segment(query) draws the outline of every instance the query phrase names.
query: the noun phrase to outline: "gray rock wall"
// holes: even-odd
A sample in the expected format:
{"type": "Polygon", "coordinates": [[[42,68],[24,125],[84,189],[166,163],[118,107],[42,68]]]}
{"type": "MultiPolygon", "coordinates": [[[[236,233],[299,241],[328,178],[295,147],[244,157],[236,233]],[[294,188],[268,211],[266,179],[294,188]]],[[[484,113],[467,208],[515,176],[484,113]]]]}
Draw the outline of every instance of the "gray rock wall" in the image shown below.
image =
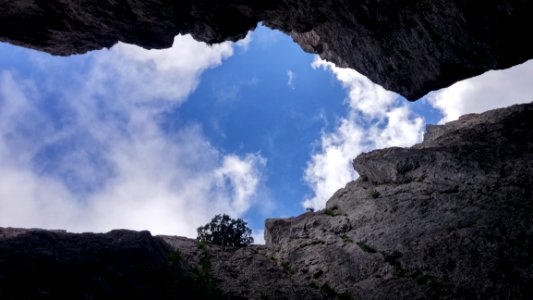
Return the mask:
{"type": "Polygon", "coordinates": [[[339,66],[353,68],[389,90],[395,91],[414,101],[430,91],[446,87],[457,81],[480,74],[488,70],[507,68],[533,58],[533,42],[529,37],[532,33],[530,18],[533,12],[533,2],[525,0],[489,0],[481,2],[463,0],[383,1],[361,0],[357,1],[343,0],[325,1],[313,0],[229,1],[193,0],[52,0],[48,1],[28,0],[0,0],[0,40],[58,55],[70,55],[111,46],[119,41],[136,44],[146,48],[165,48],[171,46],[175,35],[190,33],[198,40],[210,43],[241,39],[260,22],[289,34],[306,51],[315,53],[339,66]]]}
{"type": "Polygon", "coordinates": [[[325,210],[288,219],[267,220],[265,238],[272,254],[298,271],[293,274],[294,282],[312,282],[319,287],[327,284],[339,294],[345,293],[356,299],[401,299],[527,299],[533,297],[533,234],[533,132],[533,104],[525,104],[465,117],[442,126],[430,127],[423,142],[410,148],[390,148],[359,155],[353,162],[361,177],[335,193],[327,203],[325,210]]]}

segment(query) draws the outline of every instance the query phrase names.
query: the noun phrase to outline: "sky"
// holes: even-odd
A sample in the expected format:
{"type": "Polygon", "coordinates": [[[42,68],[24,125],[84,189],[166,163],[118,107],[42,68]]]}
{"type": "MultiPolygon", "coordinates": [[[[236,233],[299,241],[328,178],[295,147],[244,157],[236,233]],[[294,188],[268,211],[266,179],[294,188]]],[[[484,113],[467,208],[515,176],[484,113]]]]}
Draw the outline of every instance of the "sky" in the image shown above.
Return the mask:
{"type": "Polygon", "coordinates": [[[120,43],[111,48],[68,57],[59,57],[2,43],[0,47],[0,226],[58,229],[80,232],[104,232],[118,228],[150,231],[154,234],[169,234],[196,238],[196,228],[208,222],[215,214],[224,213],[244,219],[252,229],[257,243],[263,242],[264,219],[295,216],[309,208],[322,209],[334,192],[358,176],[350,164],[359,153],[392,146],[410,146],[421,141],[426,125],[454,120],[463,115],[530,101],[533,93],[533,61],[502,71],[492,71],[432,93],[415,102],[409,102],[397,94],[385,90],[354,70],[340,68],[300,49],[288,36],[260,25],[242,41],[209,46],[188,36],[177,36],[172,48],[161,50],[146,50],[136,46],[120,43]]]}

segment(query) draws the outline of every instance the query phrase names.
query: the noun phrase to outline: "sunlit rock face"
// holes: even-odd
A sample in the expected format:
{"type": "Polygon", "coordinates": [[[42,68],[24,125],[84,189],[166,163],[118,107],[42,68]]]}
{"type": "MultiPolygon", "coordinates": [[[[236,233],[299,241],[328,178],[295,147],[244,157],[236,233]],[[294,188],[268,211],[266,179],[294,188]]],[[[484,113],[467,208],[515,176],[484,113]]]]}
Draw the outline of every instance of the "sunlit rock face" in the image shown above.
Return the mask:
{"type": "Polygon", "coordinates": [[[446,87],[457,81],[480,74],[488,70],[507,68],[525,61],[533,56],[533,41],[527,37],[531,34],[530,17],[533,12],[533,2],[521,0],[491,0],[480,3],[465,0],[383,1],[359,1],[337,0],[333,1],[301,0],[246,1],[240,0],[221,1],[205,0],[194,1],[186,0],[110,1],[82,0],[74,1],[60,0],[42,1],[32,0],[3,1],[0,13],[0,40],[58,55],[70,55],[111,46],[119,41],[136,44],[148,48],[170,48],[174,35],[190,33],[198,40],[210,43],[241,39],[260,22],[291,35],[305,51],[316,53],[339,66],[353,68],[387,89],[397,92],[414,101],[430,91],[446,87]]]}
{"type": "Polygon", "coordinates": [[[533,214],[533,104],[526,104],[462,117],[458,120],[441,126],[429,126],[423,142],[410,148],[389,148],[359,155],[353,162],[361,177],[335,193],[327,203],[326,210],[286,219],[273,219],[266,222],[265,240],[273,256],[280,261],[285,261],[294,271],[293,280],[319,286],[328,285],[339,294],[349,294],[355,299],[415,299],[527,299],[533,296],[533,275],[530,271],[533,266],[533,224],[530,219],[533,214]]]}

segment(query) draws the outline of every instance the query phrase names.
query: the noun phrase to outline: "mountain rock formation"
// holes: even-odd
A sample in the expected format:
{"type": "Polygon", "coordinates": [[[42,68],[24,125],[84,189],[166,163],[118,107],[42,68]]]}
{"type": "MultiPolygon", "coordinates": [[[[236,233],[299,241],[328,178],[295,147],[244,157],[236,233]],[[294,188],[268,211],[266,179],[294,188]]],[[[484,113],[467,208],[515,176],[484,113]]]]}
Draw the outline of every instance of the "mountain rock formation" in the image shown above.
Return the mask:
{"type": "Polygon", "coordinates": [[[164,48],[172,46],[174,35],[190,33],[195,39],[209,43],[241,39],[260,22],[289,34],[306,51],[315,53],[339,66],[353,68],[389,90],[397,92],[410,99],[415,100],[433,90],[449,86],[457,81],[480,74],[488,70],[507,68],[533,58],[533,41],[526,37],[531,35],[530,17],[533,13],[533,2],[525,0],[488,0],[481,3],[464,0],[380,1],[362,0],[354,1],[282,0],[260,1],[229,0],[225,1],[203,0],[51,0],[47,1],[29,0],[0,0],[0,40],[58,55],[70,55],[111,46],[119,41],[136,44],[146,48],[164,48]]]}
{"type": "Polygon", "coordinates": [[[533,299],[533,136],[533,103],[464,116],[456,121],[441,126],[429,126],[423,142],[410,148],[390,148],[359,155],[353,162],[361,177],[335,193],[322,211],[306,213],[293,218],[266,220],[265,245],[234,249],[202,244],[190,239],[168,236],[152,236],[148,233],[118,230],[100,234],[4,228],[0,230],[0,299],[41,298],[100,299],[105,298],[160,299],[533,299]]]}

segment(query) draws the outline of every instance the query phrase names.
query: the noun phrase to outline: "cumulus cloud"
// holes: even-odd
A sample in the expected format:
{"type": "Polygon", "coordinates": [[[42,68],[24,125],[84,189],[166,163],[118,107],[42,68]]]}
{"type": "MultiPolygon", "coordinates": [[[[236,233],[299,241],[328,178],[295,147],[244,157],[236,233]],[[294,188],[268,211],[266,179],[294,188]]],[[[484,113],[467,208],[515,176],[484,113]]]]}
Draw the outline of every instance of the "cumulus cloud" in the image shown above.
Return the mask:
{"type": "Polygon", "coordinates": [[[94,94],[105,96],[115,95],[115,101],[125,101],[129,103],[146,104],[145,102],[161,100],[177,102],[182,102],[196,88],[201,73],[207,69],[220,65],[223,60],[233,55],[233,48],[230,42],[208,46],[193,39],[190,35],[175,37],[174,46],[168,49],[148,51],[142,48],[126,44],[119,43],[110,50],[104,50],[95,55],[94,67],[89,75],[90,81],[85,87],[94,94]]]}
{"type": "Polygon", "coordinates": [[[261,174],[266,162],[260,155],[252,153],[239,156],[223,153],[211,145],[198,124],[190,124],[176,130],[167,130],[161,123],[161,114],[179,105],[196,88],[202,71],[218,65],[233,53],[232,45],[228,43],[212,46],[199,43],[188,36],[179,36],[171,49],[147,51],[134,46],[122,44],[87,57],[91,66],[85,71],[66,70],[64,75],[79,78],[72,86],[64,86],[59,80],[45,88],[37,80],[7,71],[0,73],[0,209],[0,226],[63,228],[74,231],[106,231],[114,228],[147,229],[159,234],[176,234],[194,237],[198,226],[208,222],[215,213],[226,213],[239,217],[254,205],[255,194],[262,184],[261,174]],[[49,91],[51,85],[55,99],[42,99],[43,90],[49,91]],[[58,112],[49,107],[62,107],[58,112]]]}
{"type": "Polygon", "coordinates": [[[469,113],[479,113],[488,110],[520,103],[532,102],[533,86],[530,79],[533,78],[533,61],[529,61],[520,65],[505,70],[495,71],[489,71],[479,76],[458,82],[447,88],[436,92],[430,93],[427,98],[431,104],[442,112],[443,117],[440,123],[456,120],[462,115],[469,113]]]}
{"type": "Polygon", "coordinates": [[[422,118],[413,114],[406,103],[398,103],[396,94],[385,90],[354,70],[339,68],[332,64],[317,58],[311,65],[316,69],[320,68],[332,72],[347,91],[349,110],[346,116],[340,119],[339,124],[333,132],[323,132],[321,136],[320,147],[312,156],[306,168],[304,178],[313,190],[313,196],[303,201],[303,206],[318,209],[324,208],[325,203],[334,192],[358,176],[351,166],[351,162],[359,153],[374,149],[395,146],[409,146],[421,141],[424,123],[422,118]]]}

